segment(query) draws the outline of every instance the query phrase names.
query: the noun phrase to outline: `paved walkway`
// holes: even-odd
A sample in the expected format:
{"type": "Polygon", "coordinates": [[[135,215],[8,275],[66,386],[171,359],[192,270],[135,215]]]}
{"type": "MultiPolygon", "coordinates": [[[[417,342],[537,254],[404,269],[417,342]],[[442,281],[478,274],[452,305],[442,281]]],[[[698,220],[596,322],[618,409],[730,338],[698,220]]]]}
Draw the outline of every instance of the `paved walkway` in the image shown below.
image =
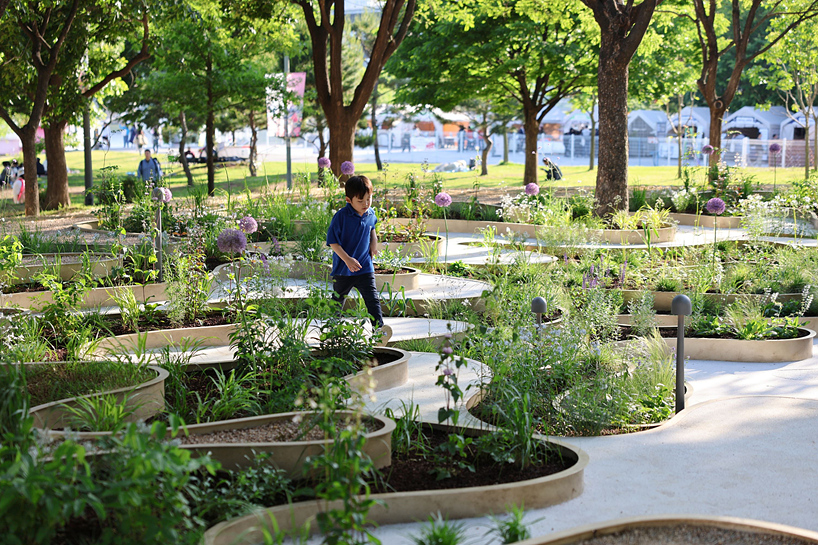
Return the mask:
{"type": "MultiPolygon", "coordinates": [[[[585,524],[632,516],[670,514],[723,515],[759,519],[818,531],[818,472],[814,471],[818,442],[818,357],[803,361],[780,364],[689,361],[685,376],[694,389],[686,410],[658,429],[629,435],[567,439],[590,454],[590,462],[585,472],[585,490],[579,498],[553,507],[531,511],[526,518],[535,537],[585,524]]],[[[440,397],[421,388],[420,382],[428,383],[423,364],[432,365],[437,358],[426,356],[417,361],[411,372],[423,369],[424,375],[412,375],[414,400],[430,404],[421,412],[428,414],[440,397]]],[[[411,544],[409,536],[418,532],[421,524],[403,524],[380,527],[373,532],[384,544],[411,544]]],[[[491,525],[487,517],[462,520],[473,543],[498,543],[484,536],[491,525]]],[[[404,388],[379,393],[379,404],[391,404],[407,395],[404,388]]]]}

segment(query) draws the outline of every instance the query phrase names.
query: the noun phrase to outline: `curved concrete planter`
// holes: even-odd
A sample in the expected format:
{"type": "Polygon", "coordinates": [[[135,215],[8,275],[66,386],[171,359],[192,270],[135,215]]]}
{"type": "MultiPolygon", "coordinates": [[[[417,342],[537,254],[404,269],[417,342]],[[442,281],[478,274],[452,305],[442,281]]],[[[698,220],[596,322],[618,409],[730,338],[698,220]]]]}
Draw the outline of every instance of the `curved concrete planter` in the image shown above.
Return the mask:
{"type": "MultiPolygon", "coordinates": [[[[134,413],[125,420],[131,422],[151,418],[163,410],[165,405],[164,396],[164,383],[169,375],[165,369],[154,366],[147,366],[157,374],[155,378],[149,381],[133,387],[127,387],[114,390],[89,394],[60,400],[36,406],[30,410],[30,414],[34,419],[34,426],[41,429],[63,428],[70,424],[72,416],[64,407],[77,407],[76,399],[97,397],[114,394],[119,402],[128,396],[127,407],[136,409],[134,413]]],[[[26,364],[30,365],[41,365],[39,364],[26,364]]]]}
{"type": "MultiPolygon", "coordinates": [[[[425,219],[423,222],[427,231],[439,233],[446,233],[448,224],[448,233],[476,233],[488,227],[494,227],[498,234],[506,233],[506,229],[526,235],[529,238],[536,238],[536,231],[543,227],[539,225],[521,223],[465,220],[461,220],[425,219]]],[[[395,218],[386,220],[391,224],[403,226],[415,221],[414,219],[404,218],[395,218]]]]}
{"type": "MultiPolygon", "coordinates": [[[[592,238],[612,244],[646,244],[644,230],[640,229],[630,230],[606,229],[593,229],[588,231],[592,238]]],[[[657,229],[658,235],[651,239],[651,244],[671,242],[675,239],[677,229],[675,224],[669,224],[657,229]]],[[[654,232],[650,234],[654,237],[654,232]]]]}
{"type": "MultiPolygon", "coordinates": [[[[119,286],[114,287],[94,288],[88,291],[83,298],[79,308],[111,307],[116,305],[113,295],[123,291],[132,291],[139,303],[164,301],[168,299],[165,290],[167,285],[163,283],[154,284],[119,286]]],[[[28,292],[9,294],[0,294],[0,306],[7,307],[17,307],[36,311],[41,309],[46,305],[53,303],[53,295],[51,291],[40,291],[38,292],[28,292]]]]}
{"type": "Polygon", "coordinates": [[[354,390],[361,392],[368,390],[370,385],[370,379],[374,384],[374,391],[377,392],[397,387],[406,383],[408,379],[408,362],[411,357],[410,353],[406,351],[392,347],[375,347],[375,354],[382,353],[390,354],[399,358],[387,364],[373,367],[368,371],[362,371],[354,375],[350,375],[344,378],[354,390]]]}
{"type": "MultiPolygon", "coordinates": [[[[112,231],[103,230],[98,228],[98,220],[90,220],[83,222],[79,222],[73,225],[73,228],[85,232],[96,233],[104,235],[111,235],[112,231]]],[[[168,245],[172,247],[176,244],[180,243],[183,239],[177,236],[168,236],[164,238],[168,245]]],[[[149,234],[136,232],[126,232],[126,235],[130,236],[139,237],[149,236],[149,234]]]]}
{"type": "Polygon", "coordinates": [[[716,222],[719,229],[733,229],[741,227],[742,216],[715,216],[702,214],[700,215],[684,213],[670,213],[669,216],[680,225],[693,226],[697,226],[705,228],[713,228],[716,222]]]}
{"type": "MultiPolygon", "coordinates": [[[[229,443],[185,444],[180,447],[201,455],[207,454],[222,463],[224,469],[233,470],[246,468],[254,464],[255,454],[262,452],[271,454],[268,462],[292,475],[298,475],[303,469],[304,460],[309,456],[319,455],[333,443],[329,440],[247,443],[229,443]]],[[[202,435],[218,431],[259,427],[273,422],[290,421],[295,417],[304,418],[305,412],[289,412],[191,425],[186,428],[189,435],[202,435]]],[[[366,417],[376,420],[382,424],[381,428],[366,435],[364,450],[370,457],[377,468],[388,467],[391,463],[391,437],[395,427],[394,421],[380,415],[366,415],[366,417]]],[[[351,411],[337,411],[336,414],[351,416],[351,411]]]]}
{"type": "MultiPolygon", "coordinates": [[[[451,519],[476,517],[504,512],[511,505],[525,505],[527,509],[536,509],[558,504],[577,497],[582,493],[584,470],[588,463],[588,455],[580,449],[558,440],[549,439],[548,444],[559,450],[564,458],[575,462],[570,468],[550,476],[507,484],[443,490],[373,494],[370,498],[383,501],[384,505],[376,505],[369,511],[369,519],[379,525],[415,522],[438,512],[451,519]]],[[[313,532],[317,529],[314,520],[317,513],[324,509],[337,509],[341,505],[337,502],[326,504],[316,500],[269,508],[259,513],[227,521],[216,525],[205,533],[202,545],[246,545],[263,543],[261,527],[269,527],[271,517],[275,520],[279,531],[286,533],[291,530],[300,528],[308,521],[312,522],[310,527],[313,532]]]]}
{"type": "Polygon", "coordinates": [[[378,241],[377,248],[378,252],[388,249],[397,253],[402,256],[415,257],[421,257],[431,252],[438,255],[440,251],[440,246],[444,238],[443,236],[431,235],[423,235],[427,240],[415,242],[386,242],[378,241]]]}
{"type": "MultiPolygon", "coordinates": [[[[76,258],[77,262],[61,263],[59,270],[61,280],[70,282],[83,268],[82,257],[85,253],[79,252],[72,253],[53,253],[39,254],[38,258],[42,257],[45,262],[38,262],[16,267],[13,276],[10,280],[12,284],[19,284],[29,282],[33,276],[55,266],[58,257],[62,259],[70,257],[76,258]]],[[[109,276],[114,267],[122,267],[122,257],[113,257],[107,254],[98,254],[88,253],[91,266],[91,273],[94,278],[100,278],[109,276]]],[[[10,279],[5,275],[0,275],[0,281],[10,279]]]]}
{"type": "MultiPolygon", "coordinates": [[[[139,350],[153,350],[169,346],[181,346],[189,342],[195,342],[197,347],[203,347],[214,346],[218,347],[230,345],[230,336],[235,330],[235,324],[226,324],[224,325],[158,330],[122,335],[101,340],[95,347],[92,357],[103,358],[113,354],[121,354],[134,353],[139,350]]],[[[234,366],[233,360],[222,362],[214,362],[210,364],[191,364],[190,368],[198,368],[217,367],[228,370],[234,366]]]]}
{"type": "Polygon", "coordinates": [[[381,274],[375,274],[376,289],[380,291],[387,285],[391,286],[392,291],[397,291],[403,288],[406,290],[414,290],[419,288],[419,280],[420,270],[409,267],[403,267],[401,272],[381,274]]]}
{"type": "MultiPolygon", "coordinates": [[[[662,328],[677,327],[678,323],[678,316],[658,314],[655,317],[657,327],[662,328]]],[[[632,325],[632,316],[629,314],[619,314],[617,317],[617,323],[621,326],[628,326],[632,325]]]]}
{"type": "MultiPolygon", "coordinates": [[[[685,355],[693,359],[702,360],[744,362],[751,363],[774,363],[799,361],[811,358],[813,354],[813,340],[816,335],[815,331],[803,328],[798,330],[809,333],[803,337],[791,339],[751,340],[696,338],[697,337],[686,338],[684,343],[685,355]]],[[[664,338],[669,348],[676,348],[676,338],[664,338]]]]}
{"type": "MultiPolygon", "coordinates": [[[[591,524],[568,530],[519,542],[518,545],[575,545],[592,538],[614,534],[629,530],[640,528],[671,527],[683,525],[729,530],[771,536],[782,536],[800,539],[806,544],[818,544],[818,533],[794,527],[749,519],[726,517],[687,515],[660,515],[617,519],[612,521],[591,524]]],[[[700,545],[712,545],[707,542],[700,545]]]]}
{"type": "MultiPolygon", "coordinates": [[[[661,311],[669,312],[671,308],[671,303],[674,297],[681,292],[665,292],[646,290],[621,290],[623,297],[623,302],[626,303],[635,299],[639,299],[644,291],[648,291],[654,296],[654,310],[661,311]]],[[[766,296],[759,294],[731,294],[703,293],[703,297],[708,300],[720,302],[727,304],[731,303],[738,299],[742,299],[761,298],[766,296]]],[[[802,299],[801,293],[794,294],[779,294],[776,301],[783,302],[802,299]]]]}

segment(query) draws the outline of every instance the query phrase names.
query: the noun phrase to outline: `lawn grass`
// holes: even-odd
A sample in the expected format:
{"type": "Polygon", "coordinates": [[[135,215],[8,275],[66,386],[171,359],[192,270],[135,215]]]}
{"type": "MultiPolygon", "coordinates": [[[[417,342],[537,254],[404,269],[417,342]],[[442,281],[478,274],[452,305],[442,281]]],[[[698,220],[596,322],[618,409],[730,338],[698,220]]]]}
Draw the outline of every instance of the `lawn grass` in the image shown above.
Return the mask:
{"type": "MultiPolygon", "coordinates": [[[[286,164],[282,161],[262,163],[258,169],[260,176],[250,177],[246,163],[216,168],[216,187],[221,194],[242,192],[247,188],[254,192],[268,187],[273,190],[282,190],[285,186],[286,164]]],[[[480,176],[478,171],[439,174],[445,190],[462,190],[473,189],[477,183],[483,189],[520,187],[523,175],[523,165],[515,163],[490,166],[488,176],[480,176]]],[[[421,163],[391,163],[380,173],[373,163],[357,163],[355,173],[369,175],[376,187],[401,188],[413,174],[419,182],[431,180],[432,174],[423,174],[421,163]]],[[[676,178],[677,166],[635,166],[629,168],[629,187],[664,187],[681,186],[681,180],[676,178]]],[[[119,174],[135,172],[141,157],[134,151],[108,151],[94,150],[92,156],[97,180],[101,169],[107,166],[115,166],[119,174]]],[[[89,210],[83,205],[84,169],[84,156],[82,151],[66,152],[72,205],[79,210],[89,210]]],[[[771,186],[775,180],[779,186],[803,178],[803,168],[779,168],[775,173],[770,168],[745,168],[743,172],[754,177],[759,184],[771,186]]],[[[567,166],[562,168],[565,178],[553,184],[557,187],[594,187],[596,180],[596,170],[590,171],[586,166],[567,166]]],[[[177,198],[189,195],[181,164],[169,162],[167,154],[161,153],[157,157],[161,163],[169,185],[177,198]]],[[[23,205],[11,205],[9,192],[1,192],[0,197],[0,216],[22,215],[24,209],[23,205]]],[[[294,176],[309,174],[312,180],[316,179],[317,173],[314,165],[296,161],[292,168],[294,176]]],[[[191,164],[195,184],[206,184],[206,165],[191,164]]],[[[694,179],[703,181],[705,171],[700,167],[694,171],[694,179]]],[[[550,183],[541,180],[542,186],[550,183]]]]}

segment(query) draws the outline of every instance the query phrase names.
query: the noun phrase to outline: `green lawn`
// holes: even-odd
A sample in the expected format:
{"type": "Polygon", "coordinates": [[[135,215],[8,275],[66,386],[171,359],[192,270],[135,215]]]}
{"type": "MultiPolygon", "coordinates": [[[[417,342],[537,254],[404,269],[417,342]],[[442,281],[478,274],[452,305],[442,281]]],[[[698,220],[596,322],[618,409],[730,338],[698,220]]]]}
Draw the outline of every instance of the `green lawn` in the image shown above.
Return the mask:
{"type": "MultiPolygon", "coordinates": [[[[260,176],[250,177],[246,164],[216,169],[216,186],[222,193],[243,191],[246,186],[254,192],[266,187],[283,189],[286,170],[285,162],[267,162],[259,167],[260,176]]],[[[441,174],[445,190],[461,190],[472,189],[477,182],[483,188],[520,187],[524,165],[512,163],[504,165],[490,166],[488,176],[479,176],[479,171],[441,174]]],[[[377,187],[397,188],[403,186],[411,174],[421,182],[431,180],[431,174],[422,173],[423,164],[415,163],[390,163],[384,172],[378,172],[373,163],[357,163],[356,173],[368,175],[377,187]]],[[[676,179],[676,166],[638,166],[629,168],[629,186],[681,186],[681,180],[676,179]]],[[[119,173],[135,172],[141,156],[134,151],[104,151],[94,150],[93,157],[95,176],[99,176],[99,169],[106,166],[116,166],[119,173]]],[[[67,163],[70,170],[69,181],[73,206],[83,210],[84,160],[82,151],[66,152],[67,163]]],[[[746,168],[744,172],[755,177],[756,181],[765,185],[773,185],[774,177],[779,185],[803,178],[803,168],[779,168],[775,174],[771,168],[746,168]]],[[[587,167],[562,167],[565,179],[554,183],[558,187],[591,187],[595,185],[596,171],[589,171],[587,167]]],[[[166,154],[159,154],[158,158],[176,197],[187,196],[186,180],[180,164],[170,163],[166,154]]],[[[6,193],[0,204],[0,215],[8,216],[22,214],[23,206],[12,205],[6,193]]],[[[316,175],[314,164],[293,163],[293,175],[309,174],[314,181],[316,175]]],[[[206,165],[194,164],[192,168],[196,184],[206,184],[206,165]]],[[[701,168],[694,172],[694,179],[703,179],[704,173],[701,168]]]]}

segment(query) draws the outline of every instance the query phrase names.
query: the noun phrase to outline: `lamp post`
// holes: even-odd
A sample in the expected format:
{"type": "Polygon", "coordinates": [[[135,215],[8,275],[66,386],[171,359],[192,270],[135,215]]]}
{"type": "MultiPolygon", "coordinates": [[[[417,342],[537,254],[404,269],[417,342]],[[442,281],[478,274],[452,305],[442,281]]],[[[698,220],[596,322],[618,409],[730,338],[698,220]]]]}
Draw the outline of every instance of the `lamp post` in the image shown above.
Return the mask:
{"type": "Polygon", "coordinates": [[[679,293],[672,301],[671,306],[671,314],[678,316],[676,356],[676,364],[675,411],[678,413],[685,408],[684,363],[684,338],[685,316],[692,314],[692,303],[688,296],[679,293]]]}

